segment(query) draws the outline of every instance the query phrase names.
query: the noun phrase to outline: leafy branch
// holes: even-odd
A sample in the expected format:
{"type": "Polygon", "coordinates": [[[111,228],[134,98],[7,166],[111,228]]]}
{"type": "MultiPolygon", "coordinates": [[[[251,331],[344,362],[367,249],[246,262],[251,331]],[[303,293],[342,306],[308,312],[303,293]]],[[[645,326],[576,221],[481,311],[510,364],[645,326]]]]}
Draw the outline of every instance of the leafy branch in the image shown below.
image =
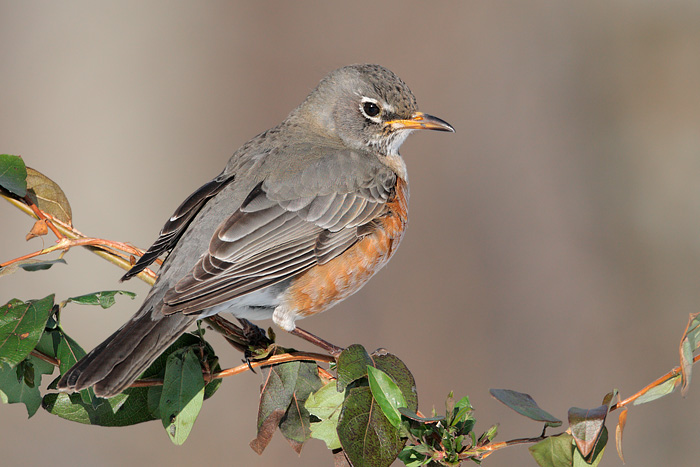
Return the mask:
{"type": "MultiPolygon", "coordinates": [[[[207,324],[246,356],[243,364],[222,370],[212,346],[204,339],[205,329],[183,335],[155,361],[133,385],[112,399],[100,399],[89,388],[74,394],[53,392],[59,377],[87,353],[61,326],[61,313],[67,306],[88,305],[110,308],[120,294],[134,299],[135,294],[120,289],[90,293],[56,302],[54,295],[32,300],[12,299],[0,307],[0,398],[5,403],[24,403],[30,417],[41,407],[53,414],[74,422],[105,426],[126,426],[159,419],[173,443],[181,444],[188,438],[203,402],[214,395],[224,378],[259,368],[262,380],[256,437],[249,446],[261,454],[278,429],[298,453],[309,438],[321,439],[334,454],[336,465],[388,466],[398,457],[406,466],[438,465],[455,466],[468,461],[479,463],[503,448],[526,444],[537,465],[545,467],[598,465],[608,442],[607,418],[610,412],[620,410],[615,430],[615,445],[622,460],[622,435],[627,422],[629,406],[647,403],[680,389],[683,396],[687,393],[700,344],[700,313],[691,315],[679,345],[680,365],[623,400],[615,389],[603,397],[601,405],[587,409],[572,407],[567,413],[568,427],[563,431],[548,435],[548,431],[563,427],[563,422],[541,408],[530,395],[507,389],[492,389],[490,395],[518,413],[544,425],[539,435],[496,442],[497,424],[479,433],[469,398],[447,397],[444,414],[423,415],[418,409],[416,382],[406,365],[396,356],[383,351],[367,352],[360,344],[341,349],[319,339],[330,355],[285,349],[275,344],[272,329],[266,332],[242,319],[240,327],[216,315],[205,320],[207,324]],[[58,374],[43,393],[39,389],[43,375],[53,375],[58,368],[58,374]]],[[[26,240],[52,232],[57,241],[53,245],[0,263],[0,276],[23,271],[36,271],[67,263],[63,257],[72,247],[83,247],[127,271],[143,251],[129,244],[86,236],[72,226],[70,205],[61,188],[47,177],[25,165],[20,157],[0,154],[0,196],[36,220],[26,240]],[[40,258],[58,252],[58,259],[40,258]]],[[[148,268],[137,277],[152,285],[157,274],[148,268]]]]}

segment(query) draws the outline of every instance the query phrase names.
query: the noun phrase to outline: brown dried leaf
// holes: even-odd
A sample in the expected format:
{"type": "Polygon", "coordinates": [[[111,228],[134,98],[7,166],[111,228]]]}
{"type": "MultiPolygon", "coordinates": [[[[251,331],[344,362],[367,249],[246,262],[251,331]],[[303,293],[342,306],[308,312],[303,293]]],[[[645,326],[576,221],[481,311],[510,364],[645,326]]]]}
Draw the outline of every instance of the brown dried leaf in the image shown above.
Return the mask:
{"type": "Polygon", "coordinates": [[[619,417],[618,425],[616,427],[616,446],[618,454],[624,465],[625,463],[624,457],[622,449],[622,440],[624,428],[626,424],[627,416],[627,410],[628,410],[625,406],[621,411],[619,417]]]}
{"type": "Polygon", "coordinates": [[[26,242],[33,238],[45,235],[48,233],[48,228],[45,219],[38,219],[34,224],[32,228],[26,237],[26,242]]]}
{"type": "Polygon", "coordinates": [[[609,407],[608,405],[602,405],[591,409],[585,409],[573,407],[569,409],[568,416],[572,436],[582,456],[587,459],[593,451],[603,431],[605,420],[609,407]]]}
{"type": "Polygon", "coordinates": [[[42,211],[67,224],[72,225],[72,210],[65,194],[62,190],[59,185],[41,173],[27,166],[27,195],[31,200],[42,211]]]}
{"type": "Polygon", "coordinates": [[[280,409],[277,409],[270,413],[268,417],[259,425],[257,437],[251,441],[249,445],[257,454],[261,455],[271,440],[279,424],[286,412],[280,409]]]}
{"type": "Polygon", "coordinates": [[[352,467],[345,453],[342,449],[338,449],[333,451],[334,467],[352,467]]]}
{"type": "Polygon", "coordinates": [[[286,438],[290,446],[296,453],[296,454],[300,455],[303,447],[303,443],[296,441],[292,439],[286,438]]]}

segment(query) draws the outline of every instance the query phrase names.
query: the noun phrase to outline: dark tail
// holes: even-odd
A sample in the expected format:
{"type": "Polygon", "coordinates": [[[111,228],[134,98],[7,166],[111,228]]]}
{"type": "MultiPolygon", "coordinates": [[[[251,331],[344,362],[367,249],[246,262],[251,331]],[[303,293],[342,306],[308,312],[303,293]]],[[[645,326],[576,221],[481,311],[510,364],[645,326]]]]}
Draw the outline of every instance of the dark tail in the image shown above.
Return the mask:
{"type": "Polygon", "coordinates": [[[196,316],[179,313],[167,316],[151,307],[149,311],[138,313],[118,330],[79,361],[59,380],[58,389],[64,391],[78,391],[93,385],[96,396],[111,397],[123,391],[141,375],[162,352],[170,345],[196,320],[196,316]]]}

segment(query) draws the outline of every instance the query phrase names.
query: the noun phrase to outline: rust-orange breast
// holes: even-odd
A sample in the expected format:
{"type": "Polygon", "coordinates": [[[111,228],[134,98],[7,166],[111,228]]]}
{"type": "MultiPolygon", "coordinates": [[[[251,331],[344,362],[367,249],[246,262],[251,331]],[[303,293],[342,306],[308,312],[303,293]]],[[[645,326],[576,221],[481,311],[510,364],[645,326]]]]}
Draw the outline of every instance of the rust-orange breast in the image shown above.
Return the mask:
{"type": "Polygon", "coordinates": [[[394,197],[387,205],[388,209],[386,214],[377,219],[378,227],[339,256],[322,265],[317,265],[293,280],[285,298],[286,305],[300,316],[307,316],[324,311],[357,291],[380,269],[387,263],[396,250],[402,238],[407,224],[408,188],[406,181],[397,177],[397,183],[394,197]]]}

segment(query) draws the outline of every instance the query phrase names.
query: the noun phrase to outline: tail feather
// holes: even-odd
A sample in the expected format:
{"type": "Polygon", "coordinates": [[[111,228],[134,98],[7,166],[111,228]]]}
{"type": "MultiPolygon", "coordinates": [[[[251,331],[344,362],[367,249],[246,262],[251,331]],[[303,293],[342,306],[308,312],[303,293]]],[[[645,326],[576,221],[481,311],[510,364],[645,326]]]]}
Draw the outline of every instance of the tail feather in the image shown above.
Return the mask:
{"type": "Polygon", "coordinates": [[[196,320],[196,316],[180,314],[165,316],[158,310],[151,309],[148,313],[139,313],[74,365],[61,379],[58,384],[59,391],[78,391],[93,385],[96,396],[111,397],[121,392],[137,379],[166,348],[170,345],[196,320]]]}

